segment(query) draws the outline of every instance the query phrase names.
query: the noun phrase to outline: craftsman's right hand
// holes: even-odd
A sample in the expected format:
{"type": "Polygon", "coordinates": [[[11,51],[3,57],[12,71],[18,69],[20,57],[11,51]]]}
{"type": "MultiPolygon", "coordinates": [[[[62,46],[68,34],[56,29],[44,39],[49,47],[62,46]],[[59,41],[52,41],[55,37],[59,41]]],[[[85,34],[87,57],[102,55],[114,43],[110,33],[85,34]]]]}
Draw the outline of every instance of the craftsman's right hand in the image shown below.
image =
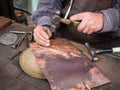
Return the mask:
{"type": "Polygon", "coordinates": [[[49,39],[52,35],[52,33],[49,28],[48,28],[44,26],[37,26],[34,30],[34,35],[33,33],[34,37],[34,40],[39,44],[43,46],[50,46],[50,39],[49,39]]]}
{"type": "Polygon", "coordinates": [[[77,20],[82,22],[79,24],[77,28],[79,32],[82,32],[87,34],[91,34],[96,32],[100,32],[102,29],[104,25],[104,15],[102,13],[90,12],[81,12],[83,13],[79,13],[72,16],[70,18],[71,21],[76,21],[77,20]]]}

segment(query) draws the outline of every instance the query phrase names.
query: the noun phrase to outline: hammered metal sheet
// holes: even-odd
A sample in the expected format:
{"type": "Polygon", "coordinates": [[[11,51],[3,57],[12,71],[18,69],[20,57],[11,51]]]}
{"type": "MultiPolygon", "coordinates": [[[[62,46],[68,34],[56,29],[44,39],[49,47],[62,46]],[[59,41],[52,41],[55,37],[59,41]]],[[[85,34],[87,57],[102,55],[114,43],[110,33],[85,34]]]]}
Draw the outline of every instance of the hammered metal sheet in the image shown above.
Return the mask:
{"type": "Polygon", "coordinates": [[[33,52],[35,56],[38,61],[38,62],[50,84],[52,90],[85,90],[85,86],[83,84],[85,81],[91,89],[92,88],[100,86],[105,84],[110,83],[110,79],[109,81],[96,66],[92,63],[73,46],[68,42],[70,41],[63,39],[59,38],[51,41],[51,46],[49,47],[43,47],[35,43],[34,43],[29,46],[33,47],[33,52]]]}

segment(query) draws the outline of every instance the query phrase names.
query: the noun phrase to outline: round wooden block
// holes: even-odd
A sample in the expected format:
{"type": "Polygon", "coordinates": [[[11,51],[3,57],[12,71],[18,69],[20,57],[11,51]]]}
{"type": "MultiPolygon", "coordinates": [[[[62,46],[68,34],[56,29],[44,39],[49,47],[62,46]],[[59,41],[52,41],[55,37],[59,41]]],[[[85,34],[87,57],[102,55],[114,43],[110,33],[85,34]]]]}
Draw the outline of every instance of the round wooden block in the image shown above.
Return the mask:
{"type": "Polygon", "coordinates": [[[33,49],[29,48],[25,50],[21,53],[19,60],[19,63],[24,72],[31,76],[35,78],[44,79],[45,79],[45,77],[39,65],[40,64],[38,64],[36,59],[32,53],[31,49],[32,50],[33,49]]]}

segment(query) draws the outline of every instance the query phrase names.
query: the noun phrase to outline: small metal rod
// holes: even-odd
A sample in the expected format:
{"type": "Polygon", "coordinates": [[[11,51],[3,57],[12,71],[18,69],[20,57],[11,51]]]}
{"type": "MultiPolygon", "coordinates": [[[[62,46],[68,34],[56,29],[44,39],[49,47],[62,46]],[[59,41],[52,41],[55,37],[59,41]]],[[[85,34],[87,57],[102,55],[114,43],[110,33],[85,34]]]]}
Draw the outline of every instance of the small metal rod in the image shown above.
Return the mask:
{"type": "Polygon", "coordinates": [[[28,33],[25,33],[16,43],[11,46],[11,48],[15,48],[14,49],[18,47],[19,45],[20,47],[20,45],[25,38],[28,33]]]}
{"type": "Polygon", "coordinates": [[[31,36],[30,37],[29,41],[31,42],[33,37],[33,34],[32,33],[34,32],[30,31],[25,32],[27,31],[15,31],[11,30],[8,32],[16,34],[23,34],[27,33],[31,36]]]}
{"type": "Polygon", "coordinates": [[[19,42],[18,41],[17,46],[21,46],[20,45],[25,38],[27,34],[26,32],[21,38],[19,42]]]}
{"type": "Polygon", "coordinates": [[[33,32],[29,31],[28,32],[22,31],[15,31],[11,30],[8,32],[18,34],[23,34],[27,33],[31,34],[33,32]]]}
{"type": "Polygon", "coordinates": [[[25,49],[21,49],[19,50],[18,50],[11,55],[7,57],[11,60],[23,51],[25,49]]]}

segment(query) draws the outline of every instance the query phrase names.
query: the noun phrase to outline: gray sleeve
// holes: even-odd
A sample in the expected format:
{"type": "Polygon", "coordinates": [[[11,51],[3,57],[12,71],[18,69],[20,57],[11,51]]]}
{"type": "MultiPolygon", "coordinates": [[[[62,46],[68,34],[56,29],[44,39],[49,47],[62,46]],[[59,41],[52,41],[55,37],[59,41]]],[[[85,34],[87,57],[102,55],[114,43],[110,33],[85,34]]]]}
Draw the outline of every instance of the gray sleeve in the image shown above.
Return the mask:
{"type": "Polygon", "coordinates": [[[52,10],[53,12],[57,10],[61,10],[62,6],[62,0],[39,0],[38,7],[37,5],[37,9],[32,15],[32,20],[35,24],[40,25],[46,25],[51,26],[51,18],[54,14],[50,11],[52,10]]]}
{"type": "Polygon", "coordinates": [[[104,10],[100,11],[104,14],[104,26],[102,30],[100,31],[103,32],[107,32],[113,31],[117,32],[115,31],[120,32],[120,24],[119,26],[120,22],[120,8],[118,4],[117,3],[116,7],[107,9],[108,10],[104,10]]]}

